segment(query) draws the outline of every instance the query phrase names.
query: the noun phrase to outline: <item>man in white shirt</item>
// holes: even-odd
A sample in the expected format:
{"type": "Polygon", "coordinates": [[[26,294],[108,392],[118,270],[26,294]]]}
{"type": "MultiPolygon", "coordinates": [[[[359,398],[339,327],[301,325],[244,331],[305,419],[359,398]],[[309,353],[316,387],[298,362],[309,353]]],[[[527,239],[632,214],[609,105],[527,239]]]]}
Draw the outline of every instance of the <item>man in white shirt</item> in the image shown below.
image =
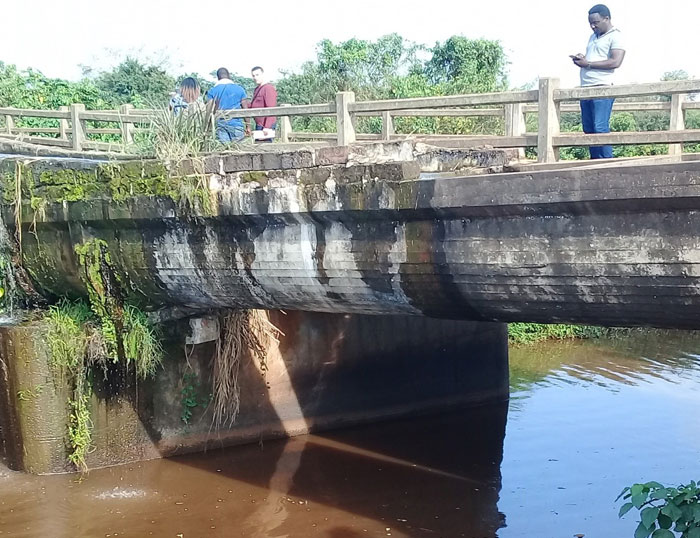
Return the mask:
{"type": "MultiPolygon", "coordinates": [[[[625,49],[621,32],[611,24],[610,11],[607,6],[599,4],[592,7],[588,13],[588,20],[593,33],[589,40],[585,55],[581,54],[571,56],[574,64],[580,67],[581,86],[599,86],[612,85],[615,70],[621,65],[625,55],[625,49]]],[[[584,133],[610,133],[609,122],[614,99],[586,99],[580,102],[583,129],[584,133]]],[[[613,158],[612,146],[593,146],[589,147],[591,159],[608,158],[613,158]]]]}

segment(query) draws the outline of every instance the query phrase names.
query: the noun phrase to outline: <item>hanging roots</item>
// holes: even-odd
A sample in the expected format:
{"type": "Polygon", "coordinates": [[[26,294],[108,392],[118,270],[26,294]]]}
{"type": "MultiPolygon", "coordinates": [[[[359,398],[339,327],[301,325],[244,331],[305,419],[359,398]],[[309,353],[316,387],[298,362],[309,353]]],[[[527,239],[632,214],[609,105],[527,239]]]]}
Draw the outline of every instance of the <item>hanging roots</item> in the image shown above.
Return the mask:
{"type": "Polygon", "coordinates": [[[271,344],[278,343],[278,338],[282,332],[270,322],[266,310],[248,310],[246,311],[229,311],[220,317],[221,329],[214,356],[213,375],[213,425],[217,428],[226,424],[230,426],[234,423],[240,408],[240,394],[239,375],[240,365],[245,353],[249,352],[252,358],[258,362],[263,375],[267,372],[267,351],[271,344]]]}

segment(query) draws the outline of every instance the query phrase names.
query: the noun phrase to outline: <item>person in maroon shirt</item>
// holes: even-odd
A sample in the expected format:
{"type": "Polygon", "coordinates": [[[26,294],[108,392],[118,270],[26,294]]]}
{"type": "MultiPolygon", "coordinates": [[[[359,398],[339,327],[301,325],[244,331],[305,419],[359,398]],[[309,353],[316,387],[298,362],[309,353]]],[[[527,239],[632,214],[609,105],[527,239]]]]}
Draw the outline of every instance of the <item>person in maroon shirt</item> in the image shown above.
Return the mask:
{"type": "MultiPolygon", "coordinates": [[[[277,93],[275,87],[266,81],[264,71],[262,67],[256,66],[251,71],[252,77],[256,85],[250,105],[250,108],[264,108],[277,106],[277,93]]],[[[269,117],[254,117],[254,130],[263,132],[263,139],[258,141],[272,142],[276,126],[276,117],[267,116],[269,117]]]]}

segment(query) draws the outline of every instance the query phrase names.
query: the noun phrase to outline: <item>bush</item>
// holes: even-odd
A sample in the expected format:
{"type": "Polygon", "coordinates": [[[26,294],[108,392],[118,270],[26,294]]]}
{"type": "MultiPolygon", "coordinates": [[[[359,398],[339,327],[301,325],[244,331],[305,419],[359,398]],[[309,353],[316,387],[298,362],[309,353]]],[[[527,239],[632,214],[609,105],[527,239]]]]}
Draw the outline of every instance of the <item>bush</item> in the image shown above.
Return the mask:
{"type": "Polygon", "coordinates": [[[700,486],[693,480],[687,485],[680,485],[676,487],[667,487],[654,481],[642,484],[635,484],[629,487],[625,487],[616,500],[622,499],[628,501],[620,508],[619,517],[623,516],[633,508],[639,509],[641,519],[634,534],[634,538],[676,538],[676,533],[682,538],[700,538],[700,486]]]}

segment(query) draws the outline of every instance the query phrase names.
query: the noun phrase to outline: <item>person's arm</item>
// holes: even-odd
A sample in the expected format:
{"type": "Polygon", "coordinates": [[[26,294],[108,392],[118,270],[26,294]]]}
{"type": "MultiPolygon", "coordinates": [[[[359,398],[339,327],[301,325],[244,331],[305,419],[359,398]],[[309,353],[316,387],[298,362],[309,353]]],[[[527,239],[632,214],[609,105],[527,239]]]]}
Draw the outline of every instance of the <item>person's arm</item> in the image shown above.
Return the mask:
{"type": "MultiPolygon", "coordinates": [[[[277,93],[274,85],[268,84],[263,95],[265,108],[273,107],[277,107],[277,93]]],[[[268,116],[264,118],[263,126],[268,129],[271,129],[276,122],[276,117],[268,116]]]]}
{"type": "Polygon", "coordinates": [[[573,62],[578,66],[584,68],[607,70],[612,70],[617,69],[621,65],[625,55],[625,51],[621,49],[612,49],[610,53],[610,57],[606,60],[590,62],[584,57],[580,56],[573,58],[573,62]]]}
{"type": "MultiPolygon", "coordinates": [[[[241,109],[246,109],[250,108],[251,100],[247,96],[244,90],[241,88],[243,92],[241,99],[240,104],[241,109]]],[[[246,136],[250,135],[251,130],[250,129],[250,124],[248,118],[242,118],[244,129],[246,136]]]]}

